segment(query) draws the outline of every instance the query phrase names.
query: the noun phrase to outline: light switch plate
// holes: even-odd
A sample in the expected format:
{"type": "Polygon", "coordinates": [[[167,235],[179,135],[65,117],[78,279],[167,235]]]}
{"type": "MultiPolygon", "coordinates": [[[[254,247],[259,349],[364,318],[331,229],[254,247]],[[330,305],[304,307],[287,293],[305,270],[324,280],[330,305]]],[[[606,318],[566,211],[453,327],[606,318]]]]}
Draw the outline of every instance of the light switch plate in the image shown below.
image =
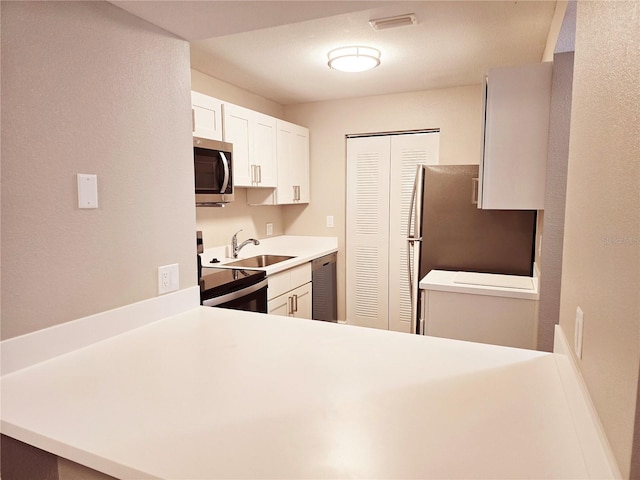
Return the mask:
{"type": "Polygon", "coordinates": [[[267,223],[266,226],[266,235],[269,236],[273,235],[273,223],[267,223]]]}
{"type": "Polygon", "coordinates": [[[329,228],[333,228],[334,226],[334,216],[330,215],[326,217],[326,226],[329,228]]]}
{"type": "Polygon", "coordinates": [[[78,208],[85,209],[93,209],[98,208],[97,181],[97,175],[93,174],[77,174],[78,196],[78,208]]]}

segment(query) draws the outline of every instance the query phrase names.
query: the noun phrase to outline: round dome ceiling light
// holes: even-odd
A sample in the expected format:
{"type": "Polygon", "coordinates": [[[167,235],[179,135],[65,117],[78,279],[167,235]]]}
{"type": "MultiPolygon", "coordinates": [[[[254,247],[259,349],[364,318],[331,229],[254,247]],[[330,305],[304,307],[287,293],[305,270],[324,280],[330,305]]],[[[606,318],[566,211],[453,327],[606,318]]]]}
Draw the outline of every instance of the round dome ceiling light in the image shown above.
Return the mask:
{"type": "Polygon", "coordinates": [[[351,46],[349,47],[342,47],[331,50],[328,54],[328,65],[330,68],[345,72],[360,72],[372,69],[376,67],[380,64],[380,60],[381,52],[375,48],[359,46],[351,46]]]}

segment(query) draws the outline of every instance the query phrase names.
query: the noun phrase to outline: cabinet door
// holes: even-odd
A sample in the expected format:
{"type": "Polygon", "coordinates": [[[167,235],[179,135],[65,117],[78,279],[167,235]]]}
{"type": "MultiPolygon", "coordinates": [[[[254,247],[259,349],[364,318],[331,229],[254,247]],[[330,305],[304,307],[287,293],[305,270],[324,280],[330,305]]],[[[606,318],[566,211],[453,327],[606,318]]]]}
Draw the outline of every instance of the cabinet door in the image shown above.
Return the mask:
{"type": "Polygon", "coordinates": [[[289,316],[290,312],[290,303],[289,296],[285,294],[268,301],[268,313],[270,314],[284,316],[289,316]]]}
{"type": "Polygon", "coordinates": [[[251,129],[250,125],[251,121],[251,111],[242,107],[225,103],[223,106],[224,124],[224,141],[233,144],[233,163],[234,185],[238,187],[252,187],[252,179],[253,168],[250,160],[253,143],[250,141],[251,129]]]}
{"type": "Polygon", "coordinates": [[[294,188],[294,201],[297,203],[309,203],[310,199],[310,191],[309,187],[310,183],[309,172],[309,133],[308,129],[304,127],[296,126],[293,132],[292,144],[292,184],[294,188]]]}
{"type": "Polygon", "coordinates": [[[297,318],[308,319],[312,319],[312,293],[311,282],[294,289],[290,294],[293,298],[294,311],[293,316],[297,318]]]}
{"type": "Polygon", "coordinates": [[[309,282],[273,299],[268,301],[268,313],[270,314],[294,317],[304,319],[311,319],[312,315],[312,292],[311,283],[309,282]]]}
{"type": "Polygon", "coordinates": [[[222,103],[218,100],[212,97],[197,92],[191,91],[192,111],[192,130],[194,136],[204,138],[221,141],[222,139],[222,103]]]}
{"type": "Polygon", "coordinates": [[[489,69],[485,84],[485,107],[483,145],[483,154],[480,165],[478,208],[487,209],[542,210],[544,206],[552,68],[550,62],[530,65],[489,69]]]}
{"type": "Polygon", "coordinates": [[[483,295],[476,295],[430,290],[426,290],[426,304],[424,308],[425,322],[425,334],[431,336],[535,350],[537,343],[537,315],[538,300],[533,300],[483,295]]]}
{"type": "Polygon", "coordinates": [[[307,128],[284,121],[278,120],[277,129],[278,185],[276,195],[277,204],[308,203],[310,198],[309,189],[309,133],[307,128]]]}
{"type": "Polygon", "coordinates": [[[277,120],[273,117],[255,112],[253,112],[254,116],[253,127],[253,163],[258,170],[256,171],[257,177],[254,183],[255,186],[264,187],[277,187],[277,150],[276,146],[277,138],[277,120]]]}

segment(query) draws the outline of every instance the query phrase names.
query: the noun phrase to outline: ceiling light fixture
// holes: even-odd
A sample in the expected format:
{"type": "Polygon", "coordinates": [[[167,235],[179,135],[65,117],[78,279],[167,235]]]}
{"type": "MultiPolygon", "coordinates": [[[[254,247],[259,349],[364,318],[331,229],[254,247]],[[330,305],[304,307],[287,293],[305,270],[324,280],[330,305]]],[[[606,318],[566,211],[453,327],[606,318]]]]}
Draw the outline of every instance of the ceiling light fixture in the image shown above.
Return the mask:
{"type": "Polygon", "coordinates": [[[330,68],[345,72],[360,72],[372,69],[376,67],[380,64],[380,60],[381,52],[375,48],[360,46],[351,46],[349,47],[342,47],[331,50],[328,54],[328,65],[330,68]]]}
{"type": "Polygon", "coordinates": [[[369,21],[370,26],[375,30],[382,30],[399,27],[406,26],[414,25],[418,23],[415,14],[407,14],[396,16],[377,19],[373,19],[369,21]]]}

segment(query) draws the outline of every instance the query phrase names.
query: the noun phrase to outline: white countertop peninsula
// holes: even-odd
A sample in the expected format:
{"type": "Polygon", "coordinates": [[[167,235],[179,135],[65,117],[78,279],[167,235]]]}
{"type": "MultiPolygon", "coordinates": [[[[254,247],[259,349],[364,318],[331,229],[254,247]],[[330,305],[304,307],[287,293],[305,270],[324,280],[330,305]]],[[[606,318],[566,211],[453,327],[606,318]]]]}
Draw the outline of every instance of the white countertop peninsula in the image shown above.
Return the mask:
{"type": "MultiPolygon", "coordinates": [[[[229,263],[238,260],[252,257],[258,255],[284,255],[295,257],[264,268],[255,268],[265,271],[269,275],[297,266],[338,250],[338,241],[336,237],[303,236],[284,235],[260,239],[260,245],[249,244],[242,248],[237,259],[231,258],[229,245],[207,248],[201,256],[203,268],[227,268],[229,263]],[[220,263],[210,263],[213,258],[217,259],[220,263]]],[[[238,239],[239,244],[248,238],[242,237],[238,239]]],[[[244,268],[250,271],[254,268],[244,268]]]]}
{"type": "Polygon", "coordinates": [[[2,376],[2,433],[118,478],[212,479],[217,478],[574,478],[603,477],[599,456],[593,454],[594,443],[576,419],[581,408],[570,396],[564,355],[448,340],[344,325],[204,307],[197,307],[2,376]]]}

